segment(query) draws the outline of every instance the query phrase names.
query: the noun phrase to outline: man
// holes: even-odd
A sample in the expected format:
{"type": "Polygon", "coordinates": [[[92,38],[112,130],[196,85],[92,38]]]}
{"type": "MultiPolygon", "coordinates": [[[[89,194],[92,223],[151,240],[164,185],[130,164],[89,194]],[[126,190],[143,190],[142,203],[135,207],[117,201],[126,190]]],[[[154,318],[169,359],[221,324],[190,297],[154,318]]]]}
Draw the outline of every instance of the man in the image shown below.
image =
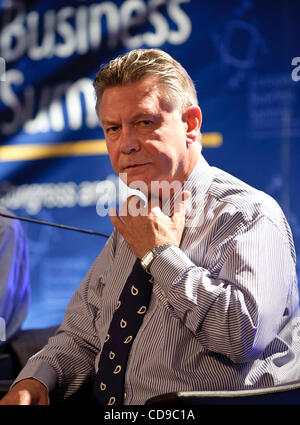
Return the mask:
{"type": "MultiPolygon", "coordinates": [[[[152,396],[171,391],[200,390],[230,390],[271,386],[295,380],[300,377],[299,363],[300,359],[298,289],[295,268],[295,252],[289,227],[280,209],[274,200],[224,172],[209,166],[201,154],[200,134],[201,116],[193,83],[181,65],[160,49],[132,51],[117,58],[101,68],[95,79],[98,115],[104,131],[109,155],[114,170],[132,187],[141,189],[150,202],[145,206],[132,196],[118,213],[113,209],[110,215],[115,228],[106,245],[72,299],[60,328],[40,353],[30,359],[2,404],[47,404],[50,398],[68,397],[85,383],[96,379],[95,392],[106,394],[113,381],[97,378],[106,372],[108,359],[101,356],[110,342],[112,325],[119,309],[123,292],[134,265],[141,263],[151,278],[151,301],[139,312],[145,315],[135,337],[129,335],[121,345],[132,343],[127,360],[121,400],[111,395],[106,403],[143,404],[152,396]]],[[[124,363],[116,365],[113,373],[118,375],[124,363]]],[[[119,352],[108,351],[112,363],[119,352]]],[[[134,282],[131,288],[133,297],[138,291],[134,282]]],[[[119,326],[126,329],[127,321],[122,318],[119,326]]]]}

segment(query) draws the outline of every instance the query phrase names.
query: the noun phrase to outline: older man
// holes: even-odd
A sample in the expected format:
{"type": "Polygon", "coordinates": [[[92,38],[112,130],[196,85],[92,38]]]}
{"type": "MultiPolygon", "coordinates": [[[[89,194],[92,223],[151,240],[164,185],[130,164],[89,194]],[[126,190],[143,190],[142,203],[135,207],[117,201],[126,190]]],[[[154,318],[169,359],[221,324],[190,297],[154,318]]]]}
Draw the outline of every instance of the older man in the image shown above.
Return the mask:
{"type": "Polygon", "coordinates": [[[112,210],[113,233],[68,306],[62,326],[41,352],[31,358],[2,402],[9,404],[46,404],[52,398],[70,396],[86,382],[94,381],[93,401],[97,404],[143,404],[151,397],[168,391],[202,390],[226,390],[260,388],[293,381],[300,377],[300,363],[298,288],[295,267],[295,252],[289,227],[278,205],[268,196],[220,170],[209,166],[201,154],[200,132],[201,114],[193,82],[181,65],[163,51],[156,49],[140,49],[122,55],[101,68],[95,79],[98,115],[105,134],[108,151],[113,168],[128,185],[142,190],[150,202],[145,206],[134,197],[129,199],[119,212],[112,210]]]}

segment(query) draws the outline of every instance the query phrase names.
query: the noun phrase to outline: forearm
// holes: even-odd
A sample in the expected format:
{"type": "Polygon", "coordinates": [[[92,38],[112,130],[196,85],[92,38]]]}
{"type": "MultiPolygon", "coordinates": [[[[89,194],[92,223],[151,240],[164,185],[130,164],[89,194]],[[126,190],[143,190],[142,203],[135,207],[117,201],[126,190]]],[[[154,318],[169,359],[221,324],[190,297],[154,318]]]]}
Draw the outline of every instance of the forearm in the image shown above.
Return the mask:
{"type": "Polygon", "coordinates": [[[96,354],[99,349],[92,346],[84,337],[80,338],[72,334],[65,332],[62,325],[62,329],[60,333],[50,339],[48,344],[39,352],[30,358],[27,363],[18,376],[14,383],[26,378],[32,377],[43,383],[48,390],[52,400],[59,401],[75,393],[86,382],[93,378],[95,371],[94,365],[96,354]]]}
{"type": "Polygon", "coordinates": [[[100,345],[98,332],[95,328],[95,321],[99,308],[99,304],[101,297],[101,284],[99,281],[101,275],[105,273],[106,269],[110,266],[113,253],[113,238],[110,238],[100,255],[96,260],[77,290],[73,296],[66,310],[62,324],[55,335],[49,339],[48,344],[39,352],[30,358],[18,378],[35,377],[45,384],[54,399],[66,398],[76,392],[82,384],[92,379],[95,373],[95,359],[100,350],[100,345]]]}
{"type": "Polygon", "coordinates": [[[49,392],[54,400],[60,400],[69,396],[76,392],[82,384],[90,380],[95,372],[95,358],[100,349],[98,336],[94,326],[94,311],[90,306],[88,300],[89,285],[93,274],[93,269],[92,267],[86,277],[72,298],[66,310],[62,324],[55,335],[51,337],[45,347],[29,359],[26,365],[16,380],[33,377],[39,380],[48,388],[49,392]]]}
{"type": "MultiPolygon", "coordinates": [[[[288,261],[282,260],[283,269],[279,275],[279,259],[275,258],[272,263],[268,255],[258,261],[252,258],[248,259],[253,268],[246,267],[245,258],[238,268],[234,252],[228,256],[228,260],[215,275],[208,270],[194,263],[178,248],[174,247],[165,251],[152,263],[151,270],[155,282],[166,295],[170,309],[193,333],[203,346],[209,350],[225,355],[235,362],[243,362],[251,360],[259,356],[266,346],[275,337],[283,312],[288,292],[288,261]],[[270,264],[270,268],[266,268],[266,264],[270,264]],[[265,270],[269,270],[267,276],[265,270]],[[285,276],[285,283],[282,276],[285,276]]],[[[254,255],[261,256],[262,252],[258,251],[254,255]]],[[[280,255],[285,256],[284,247],[280,255]]]]}
{"type": "Polygon", "coordinates": [[[26,380],[32,378],[38,380],[42,384],[43,384],[49,394],[54,391],[57,385],[58,380],[57,379],[57,374],[55,369],[46,362],[41,360],[36,359],[34,362],[28,362],[22,370],[14,381],[11,387],[12,388],[18,383],[23,380],[26,380]]]}
{"type": "Polygon", "coordinates": [[[20,381],[16,383],[12,386],[7,394],[0,401],[0,405],[49,405],[50,403],[49,393],[46,387],[42,383],[37,380],[33,378],[29,378],[20,381]]]}
{"type": "Polygon", "coordinates": [[[247,355],[247,348],[241,346],[245,341],[245,334],[248,341],[247,345],[251,346],[256,328],[255,317],[251,317],[251,311],[244,310],[245,300],[241,291],[229,284],[223,280],[213,278],[208,270],[197,266],[178,248],[171,248],[169,252],[163,252],[150,268],[156,283],[166,295],[170,308],[193,333],[198,340],[208,349],[226,355],[236,362],[238,357],[247,355]],[[235,320],[241,316],[243,320],[235,320]],[[244,338],[239,337],[244,334],[244,338]]]}

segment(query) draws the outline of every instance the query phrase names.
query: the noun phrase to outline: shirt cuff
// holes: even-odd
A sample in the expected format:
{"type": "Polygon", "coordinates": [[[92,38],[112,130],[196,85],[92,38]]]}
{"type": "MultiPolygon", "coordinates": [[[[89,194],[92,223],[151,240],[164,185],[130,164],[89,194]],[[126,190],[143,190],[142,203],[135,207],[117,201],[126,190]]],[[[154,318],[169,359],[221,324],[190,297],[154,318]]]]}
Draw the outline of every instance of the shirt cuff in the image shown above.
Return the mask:
{"type": "Polygon", "coordinates": [[[42,362],[38,362],[33,364],[29,364],[24,367],[19,374],[12,384],[11,388],[18,382],[24,379],[31,378],[37,379],[39,381],[47,388],[49,394],[54,390],[57,384],[57,375],[55,371],[48,363],[42,362]]]}
{"type": "Polygon", "coordinates": [[[154,282],[157,282],[161,288],[167,294],[173,282],[178,279],[180,275],[185,273],[189,269],[196,266],[187,256],[181,249],[174,245],[170,247],[165,250],[157,257],[155,259],[151,265],[150,268],[151,275],[153,276],[154,282]]]}

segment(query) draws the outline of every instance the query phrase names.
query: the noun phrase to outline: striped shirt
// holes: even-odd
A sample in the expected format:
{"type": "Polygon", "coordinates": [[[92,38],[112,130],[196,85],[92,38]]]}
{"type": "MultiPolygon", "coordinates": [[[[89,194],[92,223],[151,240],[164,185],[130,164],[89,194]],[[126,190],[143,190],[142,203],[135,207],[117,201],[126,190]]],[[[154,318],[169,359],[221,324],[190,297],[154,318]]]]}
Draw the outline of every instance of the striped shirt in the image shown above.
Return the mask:
{"type": "MultiPolygon", "coordinates": [[[[150,270],[154,280],[151,303],[130,351],[125,378],[125,404],[144,404],[147,399],[165,392],[203,390],[235,390],[267,387],[294,381],[300,378],[300,322],[298,288],[295,266],[295,251],[289,226],[278,204],[270,197],[222,171],[209,165],[202,156],[185,184],[192,194],[186,213],[186,223],[180,247],[171,246],[161,253],[152,264],[150,270]]],[[[120,234],[115,230],[73,297],[66,311],[62,325],[44,348],[30,359],[17,379],[32,376],[43,382],[54,395],[67,397],[77,390],[81,384],[93,378],[98,367],[99,356],[120,294],[135,261],[135,256],[120,234]]]]}

